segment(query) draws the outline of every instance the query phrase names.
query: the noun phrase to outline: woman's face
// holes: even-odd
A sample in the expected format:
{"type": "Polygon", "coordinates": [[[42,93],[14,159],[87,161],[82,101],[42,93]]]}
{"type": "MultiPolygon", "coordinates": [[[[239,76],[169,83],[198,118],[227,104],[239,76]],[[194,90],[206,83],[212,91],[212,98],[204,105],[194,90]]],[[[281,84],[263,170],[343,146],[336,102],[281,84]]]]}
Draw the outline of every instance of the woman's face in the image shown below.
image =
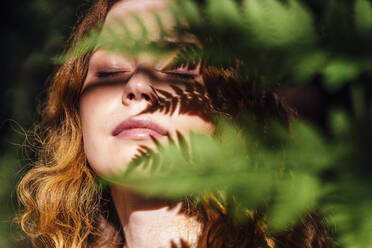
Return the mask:
{"type": "MultiPolygon", "coordinates": [[[[153,143],[152,137],[164,142],[170,136],[174,137],[177,131],[184,135],[191,131],[205,133],[212,133],[213,125],[207,118],[206,106],[209,106],[199,66],[190,67],[185,66],[171,70],[164,70],[165,66],[171,61],[172,56],[155,59],[146,54],[130,59],[123,56],[116,55],[104,50],[97,50],[91,57],[87,76],[84,82],[80,100],[80,109],[85,151],[89,164],[97,174],[102,175],[115,172],[124,171],[134,156],[138,154],[137,149],[142,145],[151,147],[153,143]]],[[[163,0],[128,0],[118,2],[110,11],[105,21],[103,29],[110,28],[117,29],[117,21],[120,20],[126,23],[133,33],[140,32],[136,27],[132,13],[142,18],[149,29],[149,35],[154,40],[159,33],[154,25],[155,21],[152,10],[158,11],[168,30],[172,28],[172,22],[167,11],[167,2],[163,0]]]]}

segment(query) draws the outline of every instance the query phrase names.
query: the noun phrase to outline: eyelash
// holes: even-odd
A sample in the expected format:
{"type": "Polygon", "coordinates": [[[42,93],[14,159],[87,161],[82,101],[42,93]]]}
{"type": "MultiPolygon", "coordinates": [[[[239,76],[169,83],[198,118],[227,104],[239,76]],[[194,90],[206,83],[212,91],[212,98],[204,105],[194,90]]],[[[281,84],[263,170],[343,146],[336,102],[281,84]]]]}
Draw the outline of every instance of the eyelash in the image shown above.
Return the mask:
{"type": "Polygon", "coordinates": [[[120,74],[122,74],[126,72],[127,71],[121,71],[107,72],[103,71],[101,72],[97,72],[97,77],[99,78],[103,78],[114,77],[120,74]]]}
{"type": "Polygon", "coordinates": [[[169,76],[173,77],[178,79],[189,80],[195,79],[196,75],[195,74],[179,72],[171,72],[173,71],[169,72],[170,71],[166,72],[163,72],[169,76]]]}
{"type": "MultiPolygon", "coordinates": [[[[193,80],[198,75],[187,72],[179,71],[166,71],[162,73],[164,73],[168,76],[178,79],[189,80],[193,80]]],[[[98,78],[105,78],[114,77],[121,74],[126,73],[126,71],[112,71],[114,72],[106,71],[101,71],[96,74],[98,78]]]]}

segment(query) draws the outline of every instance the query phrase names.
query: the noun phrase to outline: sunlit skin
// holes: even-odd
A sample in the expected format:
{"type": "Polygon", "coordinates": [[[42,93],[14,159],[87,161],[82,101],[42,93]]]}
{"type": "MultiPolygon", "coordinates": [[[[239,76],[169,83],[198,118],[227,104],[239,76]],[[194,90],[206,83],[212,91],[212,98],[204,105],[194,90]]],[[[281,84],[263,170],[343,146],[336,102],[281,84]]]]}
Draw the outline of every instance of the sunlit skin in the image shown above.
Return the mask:
{"type": "MultiPolygon", "coordinates": [[[[171,87],[172,82],[185,81],[189,83],[199,83],[203,85],[199,67],[191,69],[183,67],[170,71],[164,69],[171,57],[156,58],[146,55],[142,55],[131,59],[102,50],[97,50],[91,57],[87,76],[82,89],[80,100],[80,110],[85,152],[90,166],[98,175],[102,176],[112,173],[125,171],[132,158],[136,155],[139,145],[151,146],[153,136],[160,140],[165,141],[170,136],[174,137],[177,131],[185,135],[190,131],[209,134],[213,132],[213,124],[200,116],[179,113],[180,106],[171,114],[164,114],[158,111],[146,113],[141,113],[156,103],[157,90],[163,90],[174,93],[171,87]],[[129,120],[142,121],[149,123],[154,123],[164,131],[154,132],[151,128],[135,127],[127,129],[116,134],[115,132],[120,124],[129,120]],[[187,74],[183,79],[181,74],[187,74]]],[[[171,247],[171,243],[180,244],[180,240],[186,241],[192,248],[195,244],[202,225],[194,219],[180,212],[181,203],[176,204],[171,207],[164,201],[159,199],[150,199],[128,190],[120,186],[111,186],[112,195],[125,235],[126,242],[125,247],[133,248],[160,247],[171,247]]],[[[170,29],[172,25],[166,12],[167,2],[163,0],[130,0],[117,3],[109,12],[103,28],[115,28],[118,19],[130,24],[133,19],[129,13],[138,14],[150,27],[153,19],[152,10],[158,10],[170,29]]],[[[154,29],[150,28],[150,35],[156,39],[158,32],[154,29]]],[[[135,27],[132,32],[137,32],[135,27]]],[[[182,88],[182,84],[177,85],[182,88]]]]}

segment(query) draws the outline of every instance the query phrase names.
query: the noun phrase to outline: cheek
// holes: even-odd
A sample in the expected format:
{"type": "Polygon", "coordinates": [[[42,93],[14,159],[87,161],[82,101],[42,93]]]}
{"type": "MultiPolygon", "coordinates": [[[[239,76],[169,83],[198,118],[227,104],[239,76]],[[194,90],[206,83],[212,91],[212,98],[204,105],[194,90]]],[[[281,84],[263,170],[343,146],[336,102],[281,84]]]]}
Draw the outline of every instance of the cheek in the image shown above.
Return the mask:
{"type": "Polygon", "coordinates": [[[110,121],[112,117],[112,114],[117,105],[117,98],[120,97],[116,91],[112,89],[99,89],[95,90],[92,90],[83,94],[80,99],[80,116],[81,120],[84,144],[84,150],[89,163],[93,170],[100,174],[110,170],[110,165],[114,163],[111,161],[108,143],[110,142],[111,134],[110,121]]]}
{"type": "Polygon", "coordinates": [[[176,129],[182,133],[187,135],[188,132],[192,132],[210,135],[214,135],[213,134],[215,130],[215,126],[212,122],[206,121],[200,117],[194,116],[183,115],[179,115],[179,117],[175,119],[174,120],[174,124],[177,128],[176,129]]]}
{"type": "MultiPolygon", "coordinates": [[[[105,105],[109,105],[111,101],[120,99],[121,98],[121,94],[120,87],[118,86],[105,87],[101,86],[102,87],[93,87],[83,92],[80,98],[80,109],[82,113],[86,110],[90,111],[91,109],[98,108],[101,106],[105,105]]],[[[104,106],[105,109],[108,106],[104,106]]]]}
{"type": "Polygon", "coordinates": [[[84,93],[80,99],[80,115],[82,124],[83,134],[84,138],[94,138],[94,135],[91,134],[95,133],[100,134],[105,131],[107,123],[108,114],[115,106],[115,102],[114,100],[116,95],[114,91],[107,89],[105,90],[96,90],[84,93]]]}

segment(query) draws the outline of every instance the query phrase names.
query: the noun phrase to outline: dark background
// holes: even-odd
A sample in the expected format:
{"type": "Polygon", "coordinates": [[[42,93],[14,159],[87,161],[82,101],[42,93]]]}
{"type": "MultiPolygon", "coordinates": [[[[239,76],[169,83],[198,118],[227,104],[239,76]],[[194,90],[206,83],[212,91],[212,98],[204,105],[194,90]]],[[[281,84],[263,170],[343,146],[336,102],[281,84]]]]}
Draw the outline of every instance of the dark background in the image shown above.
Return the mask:
{"type": "Polygon", "coordinates": [[[87,10],[88,1],[74,0],[17,0],[2,6],[1,20],[2,44],[0,106],[0,228],[0,247],[8,248],[19,247],[30,247],[23,241],[19,231],[19,227],[12,221],[17,212],[17,202],[15,190],[17,183],[27,169],[27,131],[31,129],[32,125],[38,118],[38,107],[45,97],[45,94],[50,77],[56,68],[51,59],[62,52],[75,23],[79,21],[79,17],[87,10]]]}

